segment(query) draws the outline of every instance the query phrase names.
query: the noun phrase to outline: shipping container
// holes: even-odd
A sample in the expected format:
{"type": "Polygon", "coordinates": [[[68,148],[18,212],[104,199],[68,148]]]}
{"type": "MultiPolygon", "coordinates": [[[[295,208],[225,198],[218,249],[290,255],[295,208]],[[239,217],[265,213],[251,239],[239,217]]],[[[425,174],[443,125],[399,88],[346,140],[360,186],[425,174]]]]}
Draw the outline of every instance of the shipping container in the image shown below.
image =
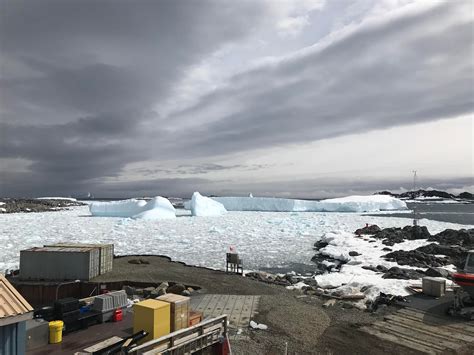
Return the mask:
{"type": "Polygon", "coordinates": [[[72,247],[79,248],[83,247],[88,248],[99,248],[100,268],[100,273],[101,275],[107,272],[112,271],[113,266],[114,248],[114,244],[94,244],[74,243],[60,242],[62,243],[57,243],[49,245],[45,245],[45,247],[72,247]]]}
{"type": "Polygon", "coordinates": [[[37,247],[20,251],[20,278],[24,280],[89,280],[99,275],[100,265],[98,248],[87,248],[83,247],[79,248],[69,247],[37,247]]]}

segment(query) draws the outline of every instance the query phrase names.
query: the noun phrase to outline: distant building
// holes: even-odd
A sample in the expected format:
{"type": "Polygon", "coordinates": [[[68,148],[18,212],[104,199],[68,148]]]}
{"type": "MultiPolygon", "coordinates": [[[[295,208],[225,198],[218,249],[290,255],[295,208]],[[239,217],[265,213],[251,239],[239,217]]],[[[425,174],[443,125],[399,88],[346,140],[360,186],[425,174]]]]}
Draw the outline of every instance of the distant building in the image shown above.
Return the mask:
{"type": "Polygon", "coordinates": [[[33,309],[31,306],[18,292],[3,275],[0,275],[0,354],[5,355],[20,355],[25,354],[26,342],[26,321],[33,318],[33,309]]]}

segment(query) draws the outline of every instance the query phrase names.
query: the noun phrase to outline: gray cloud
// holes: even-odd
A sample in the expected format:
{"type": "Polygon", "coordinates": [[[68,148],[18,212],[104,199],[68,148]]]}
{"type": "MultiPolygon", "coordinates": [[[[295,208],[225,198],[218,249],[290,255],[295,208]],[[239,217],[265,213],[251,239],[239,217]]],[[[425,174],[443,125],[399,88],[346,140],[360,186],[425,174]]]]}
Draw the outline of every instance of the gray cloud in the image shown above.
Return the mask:
{"type": "Polygon", "coordinates": [[[419,123],[471,113],[474,109],[473,21],[462,23],[455,21],[457,2],[446,2],[429,11],[399,18],[356,31],[324,48],[315,48],[275,64],[266,65],[233,77],[225,88],[215,91],[180,115],[211,114],[216,104],[238,102],[238,109],[220,117],[207,126],[184,132],[182,140],[193,146],[193,153],[208,155],[218,146],[221,153],[315,140],[401,125],[419,123]],[[439,23],[450,24],[443,28],[439,23]]]}
{"type": "MultiPolygon", "coordinates": [[[[2,171],[0,195],[33,195],[45,192],[66,194],[91,190],[128,195],[165,190],[187,193],[186,183],[199,185],[203,188],[221,188],[207,180],[191,179],[145,180],[128,185],[99,183],[106,177],[118,177],[128,163],[197,157],[211,163],[214,156],[315,140],[395,126],[452,117],[472,112],[474,106],[472,50],[473,46],[472,22],[456,22],[457,8],[462,2],[446,2],[427,11],[405,15],[361,28],[325,46],[310,48],[279,61],[269,62],[231,77],[217,89],[200,98],[196,104],[166,116],[160,110],[159,104],[176,93],[176,85],[190,67],[199,63],[224,45],[248,37],[267,15],[264,3],[203,1],[94,1],[90,0],[52,1],[2,0],[0,6],[0,158],[19,158],[31,161],[30,172],[17,174],[2,171]],[[191,122],[197,116],[209,119],[190,128],[170,131],[167,123],[191,122]],[[152,183],[159,184],[153,191],[152,183]]],[[[206,163],[185,165],[148,171],[148,177],[155,173],[190,175],[237,169],[253,171],[264,167],[241,164],[228,165],[206,163]]]]}

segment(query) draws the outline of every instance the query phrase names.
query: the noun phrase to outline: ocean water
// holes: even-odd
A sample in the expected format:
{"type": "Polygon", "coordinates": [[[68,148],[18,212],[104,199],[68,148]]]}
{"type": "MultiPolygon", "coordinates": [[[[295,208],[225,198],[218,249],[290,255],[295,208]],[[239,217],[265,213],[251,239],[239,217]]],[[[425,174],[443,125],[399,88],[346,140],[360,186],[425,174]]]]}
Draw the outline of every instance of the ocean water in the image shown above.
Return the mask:
{"type": "MultiPolygon", "coordinates": [[[[407,203],[409,209],[412,210],[416,208],[417,216],[420,219],[424,218],[437,221],[454,223],[466,225],[474,225],[474,203],[465,204],[451,203],[427,202],[423,203],[407,203]]],[[[385,217],[397,217],[406,218],[413,221],[413,214],[401,213],[390,213],[382,215],[385,217]]]]}

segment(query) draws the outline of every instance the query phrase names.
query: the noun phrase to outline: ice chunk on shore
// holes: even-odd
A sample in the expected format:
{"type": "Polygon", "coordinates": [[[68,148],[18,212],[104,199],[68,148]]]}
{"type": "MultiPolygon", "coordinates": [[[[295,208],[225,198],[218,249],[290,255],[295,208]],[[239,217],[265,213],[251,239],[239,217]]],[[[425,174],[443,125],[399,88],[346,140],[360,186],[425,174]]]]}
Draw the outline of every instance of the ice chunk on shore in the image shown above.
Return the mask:
{"type": "Polygon", "coordinates": [[[171,203],[165,198],[158,196],[147,202],[143,200],[131,199],[118,201],[104,202],[94,202],[89,205],[89,210],[93,216],[130,218],[145,219],[159,219],[174,218],[176,217],[175,210],[171,203]]]}
{"type": "Polygon", "coordinates": [[[66,197],[37,197],[36,200],[65,200],[73,202],[77,202],[77,200],[76,198],[66,197]]]}
{"type": "Polygon", "coordinates": [[[210,198],[203,196],[198,192],[194,192],[191,200],[190,207],[193,216],[219,216],[223,214],[227,211],[224,206],[220,203],[210,198]]]}
{"type": "Polygon", "coordinates": [[[318,201],[301,200],[280,198],[258,197],[214,197],[213,199],[223,204],[227,211],[254,211],[277,212],[374,212],[388,210],[394,210],[407,209],[406,202],[391,196],[381,195],[372,195],[370,196],[352,196],[341,198],[329,199],[318,201]]]}

